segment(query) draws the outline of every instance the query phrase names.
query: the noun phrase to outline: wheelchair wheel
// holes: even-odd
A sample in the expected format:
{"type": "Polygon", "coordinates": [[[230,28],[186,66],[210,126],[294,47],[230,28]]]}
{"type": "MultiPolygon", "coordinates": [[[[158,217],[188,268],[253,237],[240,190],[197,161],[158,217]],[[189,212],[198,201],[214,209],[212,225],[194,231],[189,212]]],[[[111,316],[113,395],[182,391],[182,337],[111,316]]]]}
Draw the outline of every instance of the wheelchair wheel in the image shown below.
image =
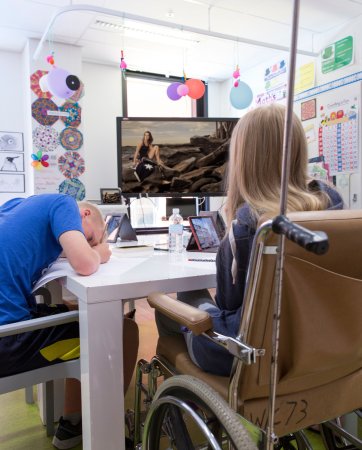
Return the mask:
{"type": "MultiPolygon", "coordinates": [[[[326,422],[321,425],[321,433],[325,447],[329,450],[362,450],[362,440],[356,436],[354,436],[349,433],[342,427],[341,423],[340,418],[334,419],[336,420],[326,422]]],[[[358,417],[362,418],[362,414],[361,410],[354,411],[358,417]]]]}
{"type": "Polygon", "coordinates": [[[232,443],[233,448],[247,450],[256,450],[257,446],[252,441],[237,415],[220,396],[219,394],[202,381],[194,377],[186,375],[179,375],[167,379],[157,390],[145,422],[142,443],[142,450],[155,450],[161,448],[184,450],[189,450],[205,448],[216,450],[227,448],[228,442],[232,443]]]}

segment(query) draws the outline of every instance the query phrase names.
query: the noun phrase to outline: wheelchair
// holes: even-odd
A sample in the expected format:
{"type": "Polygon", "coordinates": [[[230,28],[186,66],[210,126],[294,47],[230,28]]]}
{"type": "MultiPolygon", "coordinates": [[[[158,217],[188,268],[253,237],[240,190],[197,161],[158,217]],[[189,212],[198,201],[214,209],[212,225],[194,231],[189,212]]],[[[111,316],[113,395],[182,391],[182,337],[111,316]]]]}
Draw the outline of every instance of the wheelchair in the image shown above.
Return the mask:
{"type": "Polygon", "coordinates": [[[271,448],[309,450],[313,448],[307,437],[305,430],[317,424],[327,450],[347,449],[362,449],[362,441],[342,427],[342,416],[354,410],[361,419],[362,393],[362,210],[341,210],[292,213],[287,215],[294,228],[292,239],[296,241],[305,240],[302,248],[286,238],[284,245],[282,302],[279,318],[279,337],[277,365],[273,366],[276,312],[274,306],[279,233],[275,220],[262,220],[255,237],[249,266],[238,338],[223,336],[212,331],[212,322],[208,314],[160,293],[152,293],[148,299],[150,305],[187,328],[196,335],[202,334],[227,349],[235,357],[230,377],[217,376],[204,372],[190,360],[183,336],[159,337],[156,354],[150,362],[139,360],[136,371],[136,383],[134,427],[131,431],[135,448],[152,450],[161,448],[187,450],[198,448],[212,449],[233,448],[246,450],[271,448]],[[275,380],[274,403],[271,404],[271,373],[274,367],[275,380]],[[147,411],[146,420],[141,416],[142,399],[147,411]]]}

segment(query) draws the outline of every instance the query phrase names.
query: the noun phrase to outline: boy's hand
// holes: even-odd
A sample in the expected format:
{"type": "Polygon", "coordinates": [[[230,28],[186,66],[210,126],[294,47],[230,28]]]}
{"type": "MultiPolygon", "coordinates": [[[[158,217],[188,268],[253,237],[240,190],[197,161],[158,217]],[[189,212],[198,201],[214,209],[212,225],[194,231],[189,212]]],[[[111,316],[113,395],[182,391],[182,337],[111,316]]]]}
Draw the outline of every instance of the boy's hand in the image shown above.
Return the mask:
{"type": "Polygon", "coordinates": [[[96,251],[99,254],[101,263],[105,263],[109,260],[111,255],[111,251],[109,245],[109,244],[104,242],[92,247],[92,249],[96,251]]]}

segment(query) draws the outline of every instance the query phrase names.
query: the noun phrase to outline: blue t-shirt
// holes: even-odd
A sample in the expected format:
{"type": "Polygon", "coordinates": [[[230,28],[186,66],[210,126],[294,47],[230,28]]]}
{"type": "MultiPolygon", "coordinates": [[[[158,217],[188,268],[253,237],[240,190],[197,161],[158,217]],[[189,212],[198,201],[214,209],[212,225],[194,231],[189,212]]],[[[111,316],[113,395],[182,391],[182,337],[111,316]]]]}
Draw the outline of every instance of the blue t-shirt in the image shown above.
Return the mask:
{"type": "Polygon", "coordinates": [[[32,299],[31,292],[34,285],[41,276],[44,270],[58,258],[62,251],[59,241],[60,235],[66,231],[77,230],[83,233],[82,225],[78,205],[72,197],[61,194],[45,194],[22,198],[15,198],[0,206],[0,325],[30,319],[32,299]]]}

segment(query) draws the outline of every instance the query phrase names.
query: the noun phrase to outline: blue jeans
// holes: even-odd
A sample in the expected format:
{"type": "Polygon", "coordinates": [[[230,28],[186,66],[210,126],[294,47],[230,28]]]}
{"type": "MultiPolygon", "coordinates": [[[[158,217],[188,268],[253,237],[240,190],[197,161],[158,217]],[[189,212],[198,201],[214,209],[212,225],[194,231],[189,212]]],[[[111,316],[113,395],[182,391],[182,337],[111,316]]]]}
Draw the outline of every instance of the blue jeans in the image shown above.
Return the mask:
{"type": "MultiPolygon", "coordinates": [[[[180,324],[164,315],[156,310],[155,315],[156,324],[159,332],[159,336],[164,336],[183,335],[187,346],[188,352],[193,363],[200,367],[196,359],[192,348],[192,344],[194,336],[191,332],[185,331],[180,324]]],[[[201,290],[188,291],[177,293],[177,299],[181,301],[204,311],[210,312],[218,309],[213,300],[208,290],[206,288],[201,290]]]]}

